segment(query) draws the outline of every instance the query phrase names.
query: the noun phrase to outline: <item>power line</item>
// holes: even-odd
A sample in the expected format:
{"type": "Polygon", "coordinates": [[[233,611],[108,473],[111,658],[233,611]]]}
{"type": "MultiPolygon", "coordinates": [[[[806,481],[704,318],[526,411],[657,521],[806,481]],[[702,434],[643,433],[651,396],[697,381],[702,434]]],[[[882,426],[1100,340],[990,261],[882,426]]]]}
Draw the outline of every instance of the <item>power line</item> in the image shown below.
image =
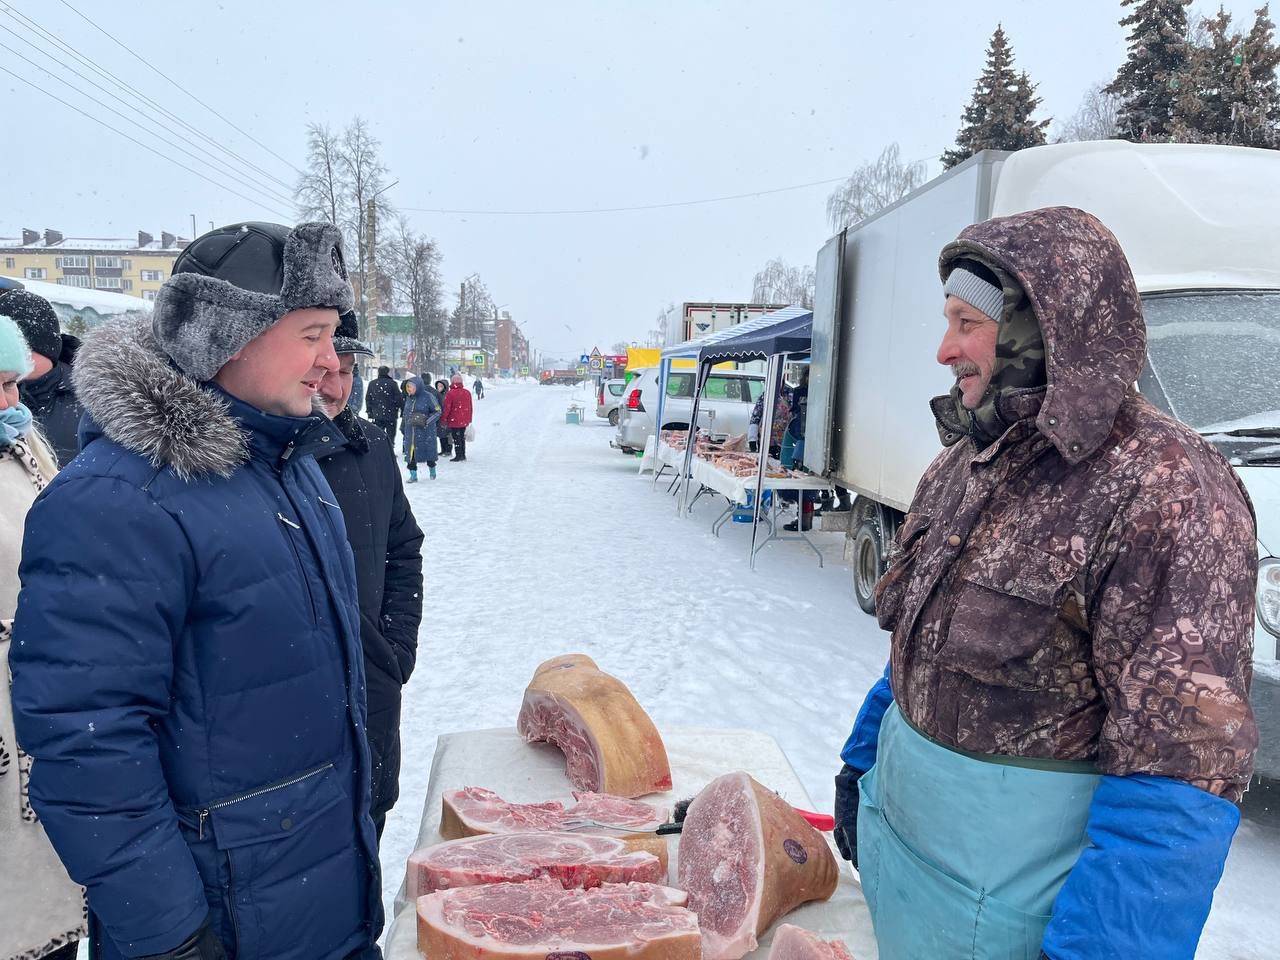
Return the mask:
{"type": "MultiPolygon", "coordinates": [[[[251,178],[242,175],[229,164],[211,155],[198,144],[169,127],[145,114],[139,113],[142,118],[202,152],[204,156],[198,155],[144,127],[133,118],[111,107],[62,78],[55,76],[44,67],[0,41],[0,47],[92,102],[97,104],[127,122],[213,169],[221,175],[227,176],[249,189],[257,191],[264,196],[293,205],[293,199],[251,178]],[[220,169],[212,165],[216,162],[226,169],[220,169]]],[[[114,96],[109,90],[43,51],[35,48],[39,52],[53,60],[108,96],[114,96]]],[[[31,45],[25,38],[17,37],[25,42],[31,45]]]]}
{"type": "Polygon", "coordinates": [[[278,196],[243,178],[233,172],[227,172],[214,167],[209,161],[174,142],[144,127],[134,119],[87,93],[68,81],[56,76],[39,64],[0,41],[0,48],[8,51],[25,62],[37,68],[51,78],[63,84],[87,100],[98,105],[109,112],[169,146],[206,165],[222,176],[227,176],[248,189],[257,191],[265,196],[291,203],[290,199],[278,196]]]}
{"type": "MultiPolygon", "coordinates": [[[[113,84],[121,90],[187,129],[219,150],[287,190],[292,190],[290,185],[197,128],[150,97],[120,78],[65,42],[19,11],[5,4],[0,11],[26,29],[36,34],[52,45],[69,54],[82,64],[113,84]]],[[[30,46],[40,49],[25,38],[17,37],[30,46]]],[[[53,57],[49,52],[41,50],[42,55],[53,57]]]]}
{"type": "Polygon", "coordinates": [[[66,0],[59,0],[62,4],[159,76],[261,148],[301,175],[303,171],[267,146],[177,82],[87,16],[66,0]]]}
{"type": "Polygon", "coordinates": [[[626,206],[551,210],[480,210],[432,208],[398,207],[401,211],[453,215],[532,216],[584,215],[640,211],[702,205],[757,197],[829,185],[847,180],[848,176],[844,176],[800,184],[738,194],[690,200],[626,206]]]}
{"type": "Polygon", "coordinates": [[[78,107],[1,65],[0,70],[34,89],[80,114],[90,120],[110,130],[145,149],[218,187],[227,191],[249,203],[262,207],[287,218],[291,216],[275,208],[249,197],[193,168],[116,128],[97,117],[82,110],[78,107]]]}

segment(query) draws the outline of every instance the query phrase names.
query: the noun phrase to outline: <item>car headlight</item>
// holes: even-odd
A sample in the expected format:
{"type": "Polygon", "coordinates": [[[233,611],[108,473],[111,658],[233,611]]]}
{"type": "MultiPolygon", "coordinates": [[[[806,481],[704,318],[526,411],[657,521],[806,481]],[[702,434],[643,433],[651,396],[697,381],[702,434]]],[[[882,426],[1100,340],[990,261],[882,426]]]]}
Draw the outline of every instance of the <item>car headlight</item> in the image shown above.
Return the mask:
{"type": "Polygon", "coordinates": [[[1268,558],[1259,562],[1256,597],[1257,616],[1267,630],[1275,636],[1280,637],[1280,559],[1268,558]]]}

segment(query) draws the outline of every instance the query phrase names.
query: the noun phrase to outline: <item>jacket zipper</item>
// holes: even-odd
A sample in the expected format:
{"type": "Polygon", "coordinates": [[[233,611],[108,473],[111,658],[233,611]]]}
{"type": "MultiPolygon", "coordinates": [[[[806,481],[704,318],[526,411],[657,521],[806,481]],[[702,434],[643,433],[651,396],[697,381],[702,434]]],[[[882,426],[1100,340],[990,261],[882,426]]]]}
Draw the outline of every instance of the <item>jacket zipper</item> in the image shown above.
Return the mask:
{"type": "Polygon", "coordinates": [[[295,785],[335,767],[331,761],[306,771],[286,780],[276,782],[239,795],[211,803],[196,811],[198,818],[198,839],[204,840],[204,824],[212,811],[222,809],[282,789],[295,785]]]}

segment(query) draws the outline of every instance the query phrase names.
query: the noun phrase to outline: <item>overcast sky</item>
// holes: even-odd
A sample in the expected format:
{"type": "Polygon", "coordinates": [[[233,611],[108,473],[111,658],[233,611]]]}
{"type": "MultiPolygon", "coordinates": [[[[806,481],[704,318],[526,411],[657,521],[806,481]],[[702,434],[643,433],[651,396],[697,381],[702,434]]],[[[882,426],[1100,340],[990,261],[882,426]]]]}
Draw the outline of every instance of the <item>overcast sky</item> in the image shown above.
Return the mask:
{"type": "MultiPolygon", "coordinates": [[[[1018,61],[1038,84],[1045,116],[1070,116],[1089,84],[1110,79],[1126,52],[1118,0],[881,3],[661,0],[641,2],[487,2],[273,0],[70,2],[289,163],[274,157],[185,96],[56,0],[0,1],[0,41],[106,100],[15,38],[35,39],[4,11],[19,12],[275,176],[291,184],[303,160],[305,124],[313,120],[341,126],[357,113],[369,119],[396,185],[387,195],[400,208],[538,211],[661,204],[767,190],[844,176],[896,139],[906,159],[930,158],[930,173],[938,172],[937,154],[951,145],[995,26],[1003,21],[1018,61]]],[[[439,241],[448,286],[477,271],[542,352],[567,354],[641,336],[667,302],[747,299],[754,271],[772,256],[810,264],[827,234],[824,205],[829,185],[756,198],[626,213],[549,216],[410,213],[415,226],[439,241]]],[[[138,229],[190,234],[192,212],[201,227],[246,219],[289,220],[286,203],[250,203],[193,175],[0,72],[2,122],[0,236],[52,226],[67,235],[132,236],[138,229]]],[[[1,48],[0,64],[140,139],[153,141],[1,48]]],[[[1227,8],[1251,23],[1253,3],[1227,3],[1227,8]]]]}

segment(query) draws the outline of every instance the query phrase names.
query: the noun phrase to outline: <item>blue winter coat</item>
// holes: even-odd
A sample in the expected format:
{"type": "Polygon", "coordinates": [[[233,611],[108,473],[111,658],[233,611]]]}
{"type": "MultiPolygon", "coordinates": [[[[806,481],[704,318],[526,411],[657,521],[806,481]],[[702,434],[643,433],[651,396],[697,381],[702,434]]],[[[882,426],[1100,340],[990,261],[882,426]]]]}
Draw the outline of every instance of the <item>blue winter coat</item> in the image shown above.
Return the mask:
{"type": "Polygon", "coordinates": [[[83,453],[41,494],[29,515],[11,660],[15,721],[20,742],[34,758],[30,798],[55,848],[108,934],[104,957],[134,957],[171,950],[208,920],[236,960],[323,960],[378,955],[373,944],[382,926],[376,844],[370,813],[370,762],[364,731],[366,707],[354,569],[340,510],[312,455],[341,443],[326,419],[272,417],[177,372],[155,348],[149,328],[111,324],[92,335],[80,353],[76,386],[88,412],[82,430],[83,453]]]}
{"type": "Polygon", "coordinates": [[[406,394],[401,425],[403,438],[402,449],[404,456],[408,458],[413,448],[418,462],[435,462],[438,455],[438,428],[442,407],[439,397],[433,389],[426,387],[421,378],[414,376],[404,383],[415,383],[417,391],[412,397],[406,394]],[[425,426],[413,426],[412,416],[419,413],[425,415],[429,423],[425,426]]]}

